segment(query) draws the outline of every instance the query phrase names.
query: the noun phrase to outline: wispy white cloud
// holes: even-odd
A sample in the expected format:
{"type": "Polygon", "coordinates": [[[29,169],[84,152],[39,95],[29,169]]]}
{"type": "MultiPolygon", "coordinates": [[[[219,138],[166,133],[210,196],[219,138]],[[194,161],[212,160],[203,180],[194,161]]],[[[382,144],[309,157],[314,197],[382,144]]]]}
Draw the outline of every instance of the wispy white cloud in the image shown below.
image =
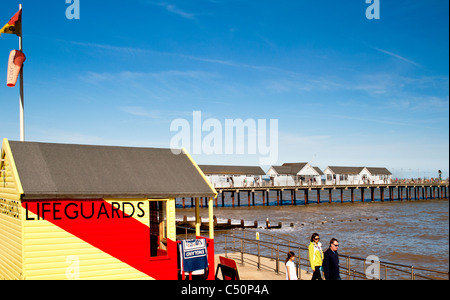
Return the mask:
{"type": "Polygon", "coordinates": [[[115,46],[106,44],[92,43],[87,42],[69,41],[64,41],[62,42],[67,42],[74,45],[92,48],[103,50],[107,50],[117,52],[129,54],[153,54],[157,53],[162,54],[171,54],[169,53],[159,52],[148,49],[145,49],[134,47],[115,46]]]}
{"type": "Polygon", "coordinates": [[[275,67],[260,65],[252,65],[234,61],[230,60],[225,60],[213,58],[198,56],[191,55],[180,53],[172,53],[168,52],[156,51],[148,49],[144,49],[135,47],[126,47],[109,45],[105,44],[91,43],[80,42],[74,41],[70,41],[69,43],[80,46],[112,51],[117,52],[135,55],[148,55],[160,55],[176,57],[184,58],[192,60],[221,65],[240,68],[244,68],[256,70],[273,70],[284,71],[275,67]]]}
{"type": "Polygon", "coordinates": [[[412,64],[416,66],[421,67],[421,65],[411,60],[399,55],[394,53],[380,48],[374,47],[372,47],[373,49],[385,54],[389,55],[390,56],[401,60],[408,63],[412,64]]]}
{"type": "Polygon", "coordinates": [[[176,118],[185,118],[187,119],[192,118],[192,111],[170,110],[162,110],[148,109],[142,106],[120,106],[115,108],[122,112],[132,116],[140,117],[150,119],[158,120],[158,122],[168,122],[176,118]]]}
{"type": "Polygon", "coordinates": [[[94,135],[93,132],[77,132],[70,130],[59,129],[53,128],[42,128],[35,126],[32,131],[32,135],[34,139],[44,142],[61,143],[86,144],[99,144],[97,145],[105,144],[105,139],[99,135],[94,135]]]}
{"type": "Polygon", "coordinates": [[[161,117],[161,112],[158,110],[148,110],[143,107],[137,106],[126,106],[122,107],[118,107],[119,110],[131,115],[153,119],[160,119],[161,117]]]}
{"type": "Polygon", "coordinates": [[[449,96],[443,97],[430,96],[427,95],[423,96],[410,96],[406,98],[394,99],[389,102],[385,103],[388,107],[401,110],[407,110],[411,112],[420,112],[424,113],[437,112],[442,112],[449,111],[449,96]]]}
{"type": "Polygon", "coordinates": [[[181,17],[185,19],[192,20],[196,20],[196,14],[188,12],[175,5],[169,3],[163,2],[155,2],[149,1],[147,3],[165,8],[167,11],[171,13],[181,17]]]}
{"type": "Polygon", "coordinates": [[[189,70],[167,70],[169,71],[153,72],[125,71],[115,72],[86,72],[81,79],[87,82],[95,84],[95,83],[108,82],[119,82],[132,81],[140,79],[149,79],[166,82],[168,80],[176,80],[177,83],[180,80],[186,81],[187,80],[200,80],[207,81],[213,78],[219,77],[217,73],[201,71],[189,70]]]}
{"type": "Polygon", "coordinates": [[[334,115],[331,117],[338,119],[342,119],[354,121],[359,121],[364,123],[365,125],[369,122],[371,123],[375,123],[387,125],[400,126],[424,128],[431,129],[435,129],[434,127],[423,125],[425,124],[419,124],[419,122],[415,121],[401,121],[389,119],[377,118],[372,118],[362,117],[352,116],[338,115],[334,115]]]}

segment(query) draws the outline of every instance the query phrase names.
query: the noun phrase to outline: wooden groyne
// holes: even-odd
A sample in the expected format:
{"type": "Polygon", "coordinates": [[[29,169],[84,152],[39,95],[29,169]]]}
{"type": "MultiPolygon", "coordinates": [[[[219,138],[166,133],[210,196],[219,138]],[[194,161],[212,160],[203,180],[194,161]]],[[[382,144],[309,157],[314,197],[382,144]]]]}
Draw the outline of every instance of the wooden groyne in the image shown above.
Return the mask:
{"type": "MultiPolygon", "coordinates": [[[[258,223],[256,219],[252,225],[245,225],[244,219],[237,224],[232,223],[231,219],[229,219],[225,222],[219,223],[215,215],[214,218],[214,231],[226,230],[239,229],[258,228],[258,223]]],[[[183,233],[195,231],[195,220],[188,221],[187,216],[184,216],[182,221],[176,221],[177,234],[183,234],[183,233]]],[[[271,225],[270,221],[267,217],[265,229],[282,229],[282,223],[280,222],[276,225],[271,225]]],[[[201,223],[200,230],[208,230],[209,226],[209,222],[201,222],[201,217],[200,218],[200,223],[201,223]]]]}
{"type": "MultiPolygon", "coordinates": [[[[358,201],[363,202],[369,199],[372,201],[378,200],[382,201],[424,200],[432,199],[449,198],[449,182],[442,182],[440,183],[406,183],[384,184],[348,185],[324,185],[302,186],[275,186],[253,187],[225,188],[216,188],[218,195],[214,201],[215,207],[265,206],[271,206],[294,205],[315,203],[319,204],[325,202],[354,202],[358,201]],[[255,196],[259,194],[261,197],[257,200],[255,196]]],[[[181,198],[176,203],[183,208],[194,205],[194,198],[181,198]]],[[[207,198],[200,198],[200,203],[201,207],[207,207],[208,203],[207,198]]]]}
{"type": "MultiPolygon", "coordinates": [[[[220,223],[214,215],[214,231],[223,230],[239,229],[254,228],[258,228],[258,222],[256,221],[251,225],[245,225],[244,219],[237,224],[232,223],[231,219],[229,219],[225,222],[220,223]]],[[[177,233],[185,233],[185,231],[195,231],[195,220],[188,221],[187,216],[184,216],[182,221],[177,221],[176,224],[177,229],[177,233]]],[[[200,223],[201,223],[200,230],[209,230],[209,222],[201,222],[201,217],[200,218],[200,223]]]]}

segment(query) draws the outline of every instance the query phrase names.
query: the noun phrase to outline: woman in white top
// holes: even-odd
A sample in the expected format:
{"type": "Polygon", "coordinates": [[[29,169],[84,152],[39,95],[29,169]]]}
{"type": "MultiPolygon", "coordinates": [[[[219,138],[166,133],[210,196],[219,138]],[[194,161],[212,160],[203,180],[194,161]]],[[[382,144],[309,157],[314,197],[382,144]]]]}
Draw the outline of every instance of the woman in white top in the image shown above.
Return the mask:
{"type": "Polygon", "coordinates": [[[295,260],[295,256],[294,252],[290,251],[288,254],[286,261],[286,280],[298,280],[297,276],[296,269],[294,261],[295,260]]]}

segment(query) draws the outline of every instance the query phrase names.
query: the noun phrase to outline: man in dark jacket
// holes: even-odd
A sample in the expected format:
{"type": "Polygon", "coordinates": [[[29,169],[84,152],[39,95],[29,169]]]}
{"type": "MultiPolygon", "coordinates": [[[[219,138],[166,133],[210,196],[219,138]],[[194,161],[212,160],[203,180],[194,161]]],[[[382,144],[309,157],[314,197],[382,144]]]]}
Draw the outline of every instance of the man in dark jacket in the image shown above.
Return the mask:
{"type": "Polygon", "coordinates": [[[339,258],[337,250],[338,250],[339,244],[338,240],[334,238],[333,237],[330,241],[330,247],[325,251],[322,265],[326,280],[341,280],[339,272],[339,258]]]}

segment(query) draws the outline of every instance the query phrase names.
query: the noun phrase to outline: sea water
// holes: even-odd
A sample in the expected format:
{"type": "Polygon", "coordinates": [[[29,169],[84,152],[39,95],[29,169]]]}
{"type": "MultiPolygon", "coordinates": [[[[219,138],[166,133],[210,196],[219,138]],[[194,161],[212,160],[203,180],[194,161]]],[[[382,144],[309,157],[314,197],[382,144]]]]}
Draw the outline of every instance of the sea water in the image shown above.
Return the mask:
{"type": "MultiPolygon", "coordinates": [[[[323,246],[323,250],[327,250],[331,237],[339,240],[341,254],[365,258],[370,255],[375,255],[383,261],[428,268],[448,272],[449,258],[449,199],[398,201],[356,201],[352,203],[347,199],[344,203],[336,202],[328,203],[322,198],[321,203],[314,202],[307,205],[290,206],[290,200],[282,206],[259,206],[224,207],[214,208],[214,214],[220,222],[231,218],[233,224],[244,220],[246,225],[251,225],[256,220],[261,227],[256,229],[245,229],[249,232],[264,232],[297,242],[305,246],[309,244],[310,237],[315,232],[320,235],[323,246]],[[267,217],[271,224],[276,226],[280,221],[283,228],[270,230],[264,229],[267,217]]],[[[185,215],[193,218],[194,214],[192,207],[185,209],[177,209],[177,216],[180,220],[185,215]]],[[[232,232],[228,231],[215,233],[215,243],[223,247],[224,234],[232,232]]],[[[201,208],[200,213],[204,222],[208,215],[207,208],[201,208]]],[[[224,251],[216,248],[217,253],[224,251]]]]}

